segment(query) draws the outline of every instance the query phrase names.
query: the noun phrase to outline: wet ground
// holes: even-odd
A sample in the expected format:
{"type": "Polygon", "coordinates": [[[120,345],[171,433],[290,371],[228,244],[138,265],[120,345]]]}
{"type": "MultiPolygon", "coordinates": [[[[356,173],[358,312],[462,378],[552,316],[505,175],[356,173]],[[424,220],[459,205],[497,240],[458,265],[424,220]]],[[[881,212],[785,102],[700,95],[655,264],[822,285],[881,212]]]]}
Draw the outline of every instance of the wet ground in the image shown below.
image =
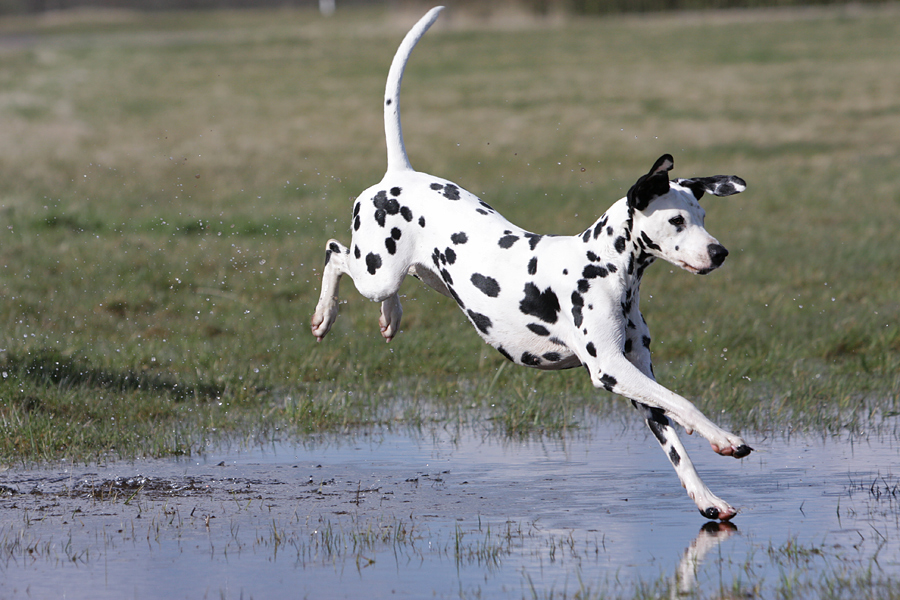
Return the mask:
{"type": "Polygon", "coordinates": [[[572,597],[577,591],[629,596],[635,589],[688,592],[707,598],[727,591],[739,597],[771,597],[787,585],[799,591],[807,584],[870,570],[895,580],[900,574],[900,479],[894,476],[900,445],[893,436],[870,440],[747,436],[758,452],[740,461],[714,455],[705,441],[690,436],[685,443],[709,488],[742,510],[731,526],[706,523],[687,498],[656,442],[633,422],[601,423],[563,437],[517,440],[450,430],[372,434],[230,450],[191,460],[145,461],[27,470],[10,467],[0,475],[0,598],[263,598],[572,597]]]}

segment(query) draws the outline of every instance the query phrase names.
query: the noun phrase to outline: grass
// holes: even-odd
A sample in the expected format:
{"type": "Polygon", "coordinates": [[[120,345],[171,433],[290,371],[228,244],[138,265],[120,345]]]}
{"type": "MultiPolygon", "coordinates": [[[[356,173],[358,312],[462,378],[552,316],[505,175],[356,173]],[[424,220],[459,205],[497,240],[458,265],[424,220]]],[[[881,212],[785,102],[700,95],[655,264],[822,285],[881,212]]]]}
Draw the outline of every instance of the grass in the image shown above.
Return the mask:
{"type": "MultiPolygon", "coordinates": [[[[376,308],[345,284],[341,318],[327,340],[317,345],[306,327],[318,290],[324,243],[331,235],[348,240],[350,198],[381,176],[384,160],[380,99],[391,54],[414,16],[360,9],[325,20],[312,11],[184,13],[80,13],[0,20],[0,214],[0,456],[5,461],[198,452],[215,435],[263,436],[280,426],[299,433],[442,420],[481,422],[510,435],[565,430],[583,419],[628,405],[590,387],[581,370],[546,374],[514,368],[481,342],[451,301],[407,282],[403,333],[388,347],[379,340],[376,308]]],[[[404,126],[413,165],[456,180],[528,229],[574,235],[606,209],[664,151],[676,155],[676,175],[739,174],[751,185],[739,198],[706,201],[709,228],[733,253],[723,269],[702,279],[660,264],[645,276],[643,311],[652,328],[657,377],[737,429],[894,430],[900,393],[900,295],[894,274],[900,257],[895,235],[900,218],[900,88],[900,14],[891,6],[845,11],[738,13],[483,23],[448,13],[417,49],[404,80],[404,126]]]]}

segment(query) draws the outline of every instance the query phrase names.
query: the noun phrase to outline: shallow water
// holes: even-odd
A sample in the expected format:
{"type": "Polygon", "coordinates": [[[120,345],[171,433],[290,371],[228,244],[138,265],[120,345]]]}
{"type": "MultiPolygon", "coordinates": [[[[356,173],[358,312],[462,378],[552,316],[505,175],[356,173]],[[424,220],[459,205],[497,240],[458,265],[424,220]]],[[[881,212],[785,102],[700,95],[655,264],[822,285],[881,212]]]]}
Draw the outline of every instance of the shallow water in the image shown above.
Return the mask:
{"type": "Polygon", "coordinates": [[[685,494],[654,439],[632,423],[597,422],[591,429],[553,439],[511,440],[465,431],[382,433],[231,450],[192,460],[120,462],[99,466],[22,470],[11,468],[0,475],[0,597],[132,598],[215,598],[564,597],[583,592],[630,595],[637,586],[715,596],[726,590],[769,597],[788,585],[802,592],[803,584],[871,568],[894,580],[900,573],[898,482],[893,473],[900,447],[893,437],[862,441],[808,438],[749,439],[757,451],[741,461],[714,455],[705,440],[682,436],[708,487],[742,510],[730,526],[706,524],[685,494]]]}

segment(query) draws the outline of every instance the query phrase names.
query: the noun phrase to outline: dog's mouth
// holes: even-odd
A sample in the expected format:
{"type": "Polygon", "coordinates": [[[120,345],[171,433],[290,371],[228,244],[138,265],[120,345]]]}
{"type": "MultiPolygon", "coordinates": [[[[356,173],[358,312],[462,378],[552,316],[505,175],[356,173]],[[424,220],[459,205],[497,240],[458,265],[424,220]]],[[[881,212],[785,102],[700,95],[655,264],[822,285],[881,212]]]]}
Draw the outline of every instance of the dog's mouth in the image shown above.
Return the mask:
{"type": "Polygon", "coordinates": [[[708,274],[719,267],[715,265],[710,265],[705,267],[699,268],[684,262],[679,262],[678,265],[683,269],[693,274],[702,275],[708,274]]]}

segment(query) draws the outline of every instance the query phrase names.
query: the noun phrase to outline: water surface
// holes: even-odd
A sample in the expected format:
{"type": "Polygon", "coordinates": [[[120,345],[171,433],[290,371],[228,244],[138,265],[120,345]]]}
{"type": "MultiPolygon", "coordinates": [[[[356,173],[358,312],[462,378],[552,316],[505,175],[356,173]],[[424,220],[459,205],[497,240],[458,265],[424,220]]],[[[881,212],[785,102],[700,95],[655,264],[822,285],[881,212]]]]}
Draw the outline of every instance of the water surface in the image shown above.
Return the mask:
{"type": "Polygon", "coordinates": [[[638,587],[715,597],[727,589],[769,597],[784,587],[872,569],[895,581],[900,571],[898,480],[892,473],[900,448],[893,437],[861,440],[790,437],[750,438],[757,452],[742,460],[716,456],[704,440],[688,436],[684,442],[708,487],[741,510],[731,526],[709,524],[698,514],[653,438],[632,423],[596,422],[591,429],[553,438],[514,440],[468,431],[381,432],[226,450],[190,460],[154,460],[32,470],[10,468],[0,475],[0,596],[87,598],[233,598],[562,597],[579,591],[629,596],[638,587]]]}

